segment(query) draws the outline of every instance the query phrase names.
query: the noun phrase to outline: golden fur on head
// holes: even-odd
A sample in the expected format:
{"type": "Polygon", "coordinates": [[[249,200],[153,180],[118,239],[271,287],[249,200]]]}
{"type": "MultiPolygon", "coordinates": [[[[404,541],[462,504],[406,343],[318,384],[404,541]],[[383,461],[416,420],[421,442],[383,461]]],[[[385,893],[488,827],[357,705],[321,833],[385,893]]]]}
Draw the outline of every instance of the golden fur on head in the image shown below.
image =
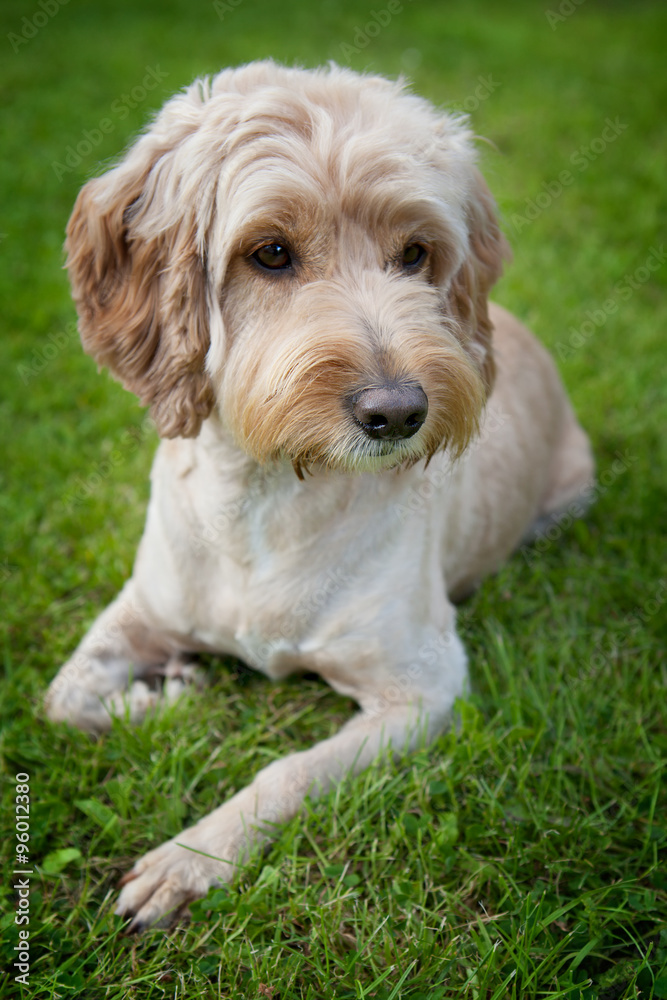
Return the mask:
{"type": "Polygon", "coordinates": [[[198,82],[170,101],[116,169],[85,185],[68,226],[68,263],[84,347],[150,406],[162,437],[194,436],[214,406],[242,448],[261,462],[285,456],[298,468],[314,461],[340,469],[378,469],[427,456],[446,444],[459,453],[473,434],[494,374],[487,295],[500,272],[504,247],[489,193],[475,166],[471,134],[460,116],[442,115],[398,84],[335,67],[310,73],[263,61],[198,82]],[[421,385],[429,400],[426,422],[412,438],[398,442],[372,440],[353,418],[350,400],[361,389],[384,385],[421,385]],[[270,243],[288,247],[293,267],[280,271],[263,271],[251,255],[270,243]],[[416,242],[428,250],[424,265],[409,270],[400,263],[404,248],[416,242]]]}

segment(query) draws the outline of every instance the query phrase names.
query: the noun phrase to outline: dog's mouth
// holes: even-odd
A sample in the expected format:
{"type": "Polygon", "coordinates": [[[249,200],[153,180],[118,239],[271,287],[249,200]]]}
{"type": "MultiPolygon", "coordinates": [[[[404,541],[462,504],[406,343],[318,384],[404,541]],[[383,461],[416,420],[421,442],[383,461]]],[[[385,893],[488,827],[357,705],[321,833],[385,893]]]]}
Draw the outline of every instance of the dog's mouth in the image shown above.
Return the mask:
{"type": "Polygon", "coordinates": [[[411,466],[427,456],[427,451],[414,440],[406,441],[397,440],[373,441],[364,437],[333,449],[290,458],[297,476],[302,479],[317,468],[344,474],[378,473],[388,470],[411,466]]]}
{"type": "Polygon", "coordinates": [[[376,459],[380,461],[387,459],[398,462],[401,462],[410,456],[414,456],[415,452],[415,446],[400,440],[387,440],[380,442],[375,442],[370,446],[365,444],[361,452],[362,456],[370,460],[376,459]]]}
{"type": "Polygon", "coordinates": [[[355,436],[354,440],[346,442],[346,446],[335,450],[327,455],[324,461],[327,467],[333,471],[349,473],[379,472],[413,464],[426,456],[426,452],[417,435],[409,440],[395,439],[373,440],[364,435],[355,436]]]}

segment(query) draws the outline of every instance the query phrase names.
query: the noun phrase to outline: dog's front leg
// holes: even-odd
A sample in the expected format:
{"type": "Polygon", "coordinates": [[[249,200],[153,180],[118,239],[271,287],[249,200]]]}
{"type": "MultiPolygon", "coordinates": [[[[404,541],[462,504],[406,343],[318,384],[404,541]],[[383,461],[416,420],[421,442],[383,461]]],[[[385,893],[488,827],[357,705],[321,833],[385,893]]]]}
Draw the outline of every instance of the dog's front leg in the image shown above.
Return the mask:
{"type": "MultiPolygon", "coordinates": [[[[367,767],[384,747],[397,754],[407,751],[421,739],[432,740],[448,723],[455,697],[462,692],[465,680],[465,653],[453,632],[453,667],[437,690],[417,694],[413,684],[408,699],[401,700],[401,686],[385,674],[384,683],[376,692],[358,697],[363,709],[339,733],[309,749],[279,759],[260,771],[250,785],[191,827],[143,857],[125,877],[116,912],[132,919],[129,930],[136,931],[155,923],[192,900],[205,895],[210,887],[232,881],[237,866],[246,859],[249,848],[275,836],[274,825],[288,820],[300,810],[305,796],[325,793],[346,774],[355,774],[367,767]]],[[[395,675],[397,681],[409,675],[395,675]]]]}
{"type": "Polygon", "coordinates": [[[45,704],[47,714],[54,721],[67,721],[83,729],[102,732],[110,727],[112,715],[129,712],[131,721],[137,722],[160,697],[140,679],[153,673],[170,674],[169,665],[179,660],[176,652],[154,624],[137,594],[134,581],[130,579],[118,596],[97,619],[71,658],[61,668],[48,689],[45,704]]]}

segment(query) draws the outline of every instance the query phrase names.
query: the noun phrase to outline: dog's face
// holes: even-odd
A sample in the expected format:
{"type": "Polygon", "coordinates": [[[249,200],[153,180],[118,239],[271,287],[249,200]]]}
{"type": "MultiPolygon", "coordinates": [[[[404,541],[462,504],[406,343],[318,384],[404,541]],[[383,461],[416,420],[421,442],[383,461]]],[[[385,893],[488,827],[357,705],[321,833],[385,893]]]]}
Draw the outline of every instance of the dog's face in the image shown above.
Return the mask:
{"type": "Polygon", "coordinates": [[[399,85],[335,68],[314,73],[261,63],[226,72],[172,99],[118,167],[83,188],[68,227],[68,261],[84,346],[150,406],[162,436],[193,436],[214,407],[241,447],[262,463],[285,456],[300,470],[313,462],[343,470],[376,470],[426,457],[445,445],[461,452],[474,431],[494,374],[486,296],[500,272],[504,246],[487,189],[476,170],[470,134],[459,118],[438,115],[428,103],[402,91],[399,85]]]}

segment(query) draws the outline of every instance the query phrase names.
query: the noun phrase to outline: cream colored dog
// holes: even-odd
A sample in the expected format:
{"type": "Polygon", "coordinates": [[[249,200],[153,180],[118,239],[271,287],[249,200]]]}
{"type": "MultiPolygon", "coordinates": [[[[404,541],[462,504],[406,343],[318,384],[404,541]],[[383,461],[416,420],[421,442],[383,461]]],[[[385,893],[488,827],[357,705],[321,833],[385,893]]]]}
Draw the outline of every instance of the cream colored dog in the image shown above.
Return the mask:
{"type": "Polygon", "coordinates": [[[593,473],[590,451],[548,354],[510,314],[486,301],[505,249],[489,193],[476,169],[472,136],[462,116],[442,114],[399,84],[337,68],[311,72],[263,62],[224,72],[173,97],[118,167],[83,187],[68,227],[68,263],[84,346],[150,408],[163,440],[155,459],[147,521],[132,577],[51,684],[46,705],[51,718],[98,731],[110,726],[110,713],[128,712],[134,722],[160,699],[177,694],[192,668],[187,656],[198,651],[234,654],[273,679],[302,670],[316,671],[337,691],[358,701],[362,711],[330,739],[269,764],[248,786],[193,826],[139,860],[125,879],[117,910],[138,930],[231,878],[251,845],[271,837],[272,825],[297,813],[306,795],[325,792],[345,774],[365,768],[386,745],[398,753],[443,731],[466,684],[466,658],[451,604],[497,568],[538,523],[584,495],[593,473]],[[148,686],[155,675],[167,675],[161,692],[148,686]]]}

